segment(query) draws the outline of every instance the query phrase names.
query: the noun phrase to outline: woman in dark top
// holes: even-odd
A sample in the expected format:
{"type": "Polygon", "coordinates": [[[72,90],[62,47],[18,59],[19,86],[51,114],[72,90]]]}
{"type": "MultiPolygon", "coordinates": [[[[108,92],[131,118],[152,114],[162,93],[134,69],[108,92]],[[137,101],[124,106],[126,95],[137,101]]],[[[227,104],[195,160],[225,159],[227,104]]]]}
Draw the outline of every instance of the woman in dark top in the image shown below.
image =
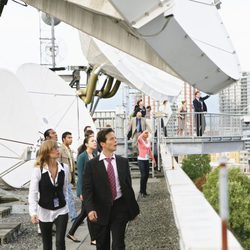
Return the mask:
{"type": "MultiPolygon", "coordinates": [[[[85,137],[84,141],[78,152],[77,163],[78,180],[77,183],[77,195],[80,199],[82,202],[82,206],[81,211],[77,218],[75,220],[72,226],[67,235],[67,239],[68,238],[75,242],[80,242],[74,235],[75,232],[79,226],[87,216],[86,212],[84,208],[84,198],[82,194],[84,168],[87,161],[95,157],[95,154],[97,146],[96,140],[93,135],[88,137],[85,137]]],[[[88,221],[88,227],[91,239],[91,245],[95,245],[95,237],[93,231],[93,224],[88,221]]]]}
{"type": "Polygon", "coordinates": [[[134,110],[134,114],[133,116],[135,117],[137,113],[137,112],[141,112],[142,113],[142,117],[145,117],[146,115],[146,109],[144,105],[143,106],[143,102],[141,98],[140,100],[138,100],[136,105],[135,106],[134,110]]]}
{"type": "Polygon", "coordinates": [[[39,223],[40,226],[44,250],[52,250],[52,227],[54,223],[56,226],[56,249],[65,250],[65,236],[68,219],[68,208],[66,203],[68,192],[67,193],[68,177],[68,166],[65,164],[61,165],[57,160],[59,156],[59,152],[57,142],[53,140],[48,140],[43,142],[40,148],[31,180],[29,190],[29,210],[32,223],[35,224],[39,223]]]}

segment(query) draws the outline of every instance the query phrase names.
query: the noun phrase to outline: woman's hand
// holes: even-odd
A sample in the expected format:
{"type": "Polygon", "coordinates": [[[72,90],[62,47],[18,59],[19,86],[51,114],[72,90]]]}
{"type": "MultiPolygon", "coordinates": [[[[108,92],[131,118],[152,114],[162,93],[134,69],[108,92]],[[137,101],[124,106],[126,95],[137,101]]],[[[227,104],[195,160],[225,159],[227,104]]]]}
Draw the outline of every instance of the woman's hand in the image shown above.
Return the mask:
{"type": "Polygon", "coordinates": [[[31,215],[31,222],[34,224],[38,224],[39,222],[38,216],[37,215],[33,215],[32,217],[31,215]]]}
{"type": "Polygon", "coordinates": [[[156,161],[154,160],[152,160],[152,164],[154,168],[156,165],[156,161]]]}

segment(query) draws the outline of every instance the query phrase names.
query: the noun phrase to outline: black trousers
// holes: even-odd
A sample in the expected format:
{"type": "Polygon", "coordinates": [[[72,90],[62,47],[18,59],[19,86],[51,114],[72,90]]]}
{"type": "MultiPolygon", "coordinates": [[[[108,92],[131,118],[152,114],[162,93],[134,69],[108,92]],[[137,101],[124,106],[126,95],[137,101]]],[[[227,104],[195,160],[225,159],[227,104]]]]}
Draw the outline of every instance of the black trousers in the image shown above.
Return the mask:
{"type": "MultiPolygon", "coordinates": [[[[74,235],[76,231],[83,221],[87,216],[87,214],[84,206],[84,202],[82,202],[81,211],[80,213],[75,220],[69,231],[70,236],[71,235],[74,235]]],[[[91,222],[87,219],[88,228],[90,235],[91,241],[94,241],[96,239],[95,232],[95,227],[94,229],[95,224],[91,222]]]]}
{"type": "Polygon", "coordinates": [[[140,193],[143,194],[147,194],[146,190],[147,186],[147,182],[149,177],[149,160],[138,160],[138,163],[141,175],[140,182],[140,193]]]}
{"type": "Polygon", "coordinates": [[[65,235],[67,226],[68,218],[68,214],[63,214],[65,215],[60,215],[56,218],[54,222],[43,222],[39,221],[39,225],[41,230],[43,245],[43,250],[52,250],[52,229],[53,223],[55,223],[56,229],[56,249],[59,250],[64,250],[66,249],[65,244],[65,235]]]}
{"type": "Polygon", "coordinates": [[[162,117],[161,120],[161,127],[163,131],[165,137],[167,137],[167,128],[164,124],[164,121],[162,117]]]}
{"type": "Polygon", "coordinates": [[[195,115],[196,121],[196,130],[197,136],[202,136],[205,130],[206,124],[205,115],[203,114],[197,114],[195,115]]]}
{"type": "Polygon", "coordinates": [[[96,224],[96,244],[97,242],[96,249],[99,250],[110,250],[110,231],[112,235],[112,250],[125,250],[125,231],[129,216],[127,206],[123,198],[119,198],[118,200],[115,200],[113,205],[111,209],[110,220],[108,225],[102,225],[96,224]]]}

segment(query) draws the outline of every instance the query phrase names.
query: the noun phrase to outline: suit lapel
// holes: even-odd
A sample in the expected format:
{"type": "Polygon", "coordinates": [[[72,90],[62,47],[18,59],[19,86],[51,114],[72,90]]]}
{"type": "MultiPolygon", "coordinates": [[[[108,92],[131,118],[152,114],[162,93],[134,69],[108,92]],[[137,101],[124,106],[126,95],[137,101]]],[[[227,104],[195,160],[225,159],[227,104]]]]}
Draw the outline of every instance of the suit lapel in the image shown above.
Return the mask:
{"type": "Polygon", "coordinates": [[[100,174],[100,176],[104,176],[105,179],[108,184],[109,180],[108,182],[108,176],[104,162],[104,160],[102,160],[100,161],[98,157],[98,163],[97,168],[98,166],[98,171],[100,174]]]}
{"type": "Polygon", "coordinates": [[[116,164],[117,168],[118,178],[120,182],[121,185],[121,183],[123,178],[121,177],[124,177],[124,174],[122,170],[124,169],[121,167],[121,162],[118,156],[116,154],[116,164]]]}

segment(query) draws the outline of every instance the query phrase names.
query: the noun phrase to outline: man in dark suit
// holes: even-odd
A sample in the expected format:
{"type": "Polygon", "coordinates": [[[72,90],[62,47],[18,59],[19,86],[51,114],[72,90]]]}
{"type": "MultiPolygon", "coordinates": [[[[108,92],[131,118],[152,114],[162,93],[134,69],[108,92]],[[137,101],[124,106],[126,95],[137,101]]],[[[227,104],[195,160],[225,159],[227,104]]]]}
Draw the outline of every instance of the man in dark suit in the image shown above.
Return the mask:
{"type": "Polygon", "coordinates": [[[201,114],[195,114],[196,124],[197,137],[198,136],[202,136],[205,130],[206,123],[204,114],[201,113],[206,112],[207,112],[207,107],[204,101],[211,96],[208,95],[204,97],[201,97],[201,95],[200,91],[196,91],[195,94],[195,98],[193,101],[194,110],[195,112],[199,112],[201,114]]]}
{"type": "Polygon", "coordinates": [[[112,250],[125,249],[125,245],[124,241],[126,225],[129,220],[133,220],[139,213],[139,209],[131,183],[130,169],[129,168],[128,159],[119,156],[114,154],[116,150],[117,143],[115,134],[111,127],[98,131],[97,140],[102,149],[100,155],[89,161],[86,163],[83,179],[83,196],[88,217],[90,221],[95,222],[96,240],[98,250],[110,250],[110,230],[112,234],[112,250]]]}

